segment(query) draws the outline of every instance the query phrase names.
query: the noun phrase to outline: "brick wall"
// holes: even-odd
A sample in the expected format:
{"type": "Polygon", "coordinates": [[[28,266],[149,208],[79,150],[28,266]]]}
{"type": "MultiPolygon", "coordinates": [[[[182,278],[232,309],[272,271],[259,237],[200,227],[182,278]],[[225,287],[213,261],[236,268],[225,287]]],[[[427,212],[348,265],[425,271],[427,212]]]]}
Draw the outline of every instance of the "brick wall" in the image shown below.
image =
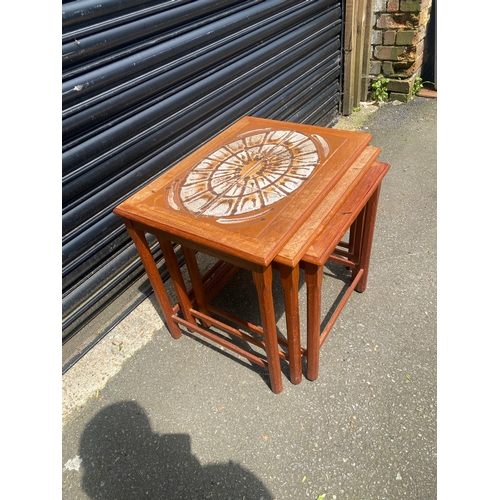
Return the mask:
{"type": "Polygon", "coordinates": [[[370,67],[370,76],[374,78],[380,74],[389,79],[387,87],[390,100],[408,101],[411,97],[411,92],[416,77],[420,75],[423,61],[425,40],[431,9],[432,0],[374,0],[374,10],[371,45],[372,51],[370,67]]]}

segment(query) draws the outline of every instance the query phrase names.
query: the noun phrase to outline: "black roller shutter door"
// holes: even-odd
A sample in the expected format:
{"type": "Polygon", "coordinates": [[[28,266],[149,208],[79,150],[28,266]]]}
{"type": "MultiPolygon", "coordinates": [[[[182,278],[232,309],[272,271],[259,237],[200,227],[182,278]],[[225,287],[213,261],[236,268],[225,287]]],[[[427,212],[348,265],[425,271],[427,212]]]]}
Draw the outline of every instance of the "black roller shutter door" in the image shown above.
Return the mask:
{"type": "Polygon", "coordinates": [[[144,276],[138,257],[119,218],[111,213],[115,206],[243,115],[251,115],[289,121],[325,125],[333,123],[340,111],[342,2],[331,0],[266,0],[229,1],[205,0],[191,1],[77,0],[63,3],[62,165],[63,233],[63,342],[71,337],[133,283],[144,276]]]}

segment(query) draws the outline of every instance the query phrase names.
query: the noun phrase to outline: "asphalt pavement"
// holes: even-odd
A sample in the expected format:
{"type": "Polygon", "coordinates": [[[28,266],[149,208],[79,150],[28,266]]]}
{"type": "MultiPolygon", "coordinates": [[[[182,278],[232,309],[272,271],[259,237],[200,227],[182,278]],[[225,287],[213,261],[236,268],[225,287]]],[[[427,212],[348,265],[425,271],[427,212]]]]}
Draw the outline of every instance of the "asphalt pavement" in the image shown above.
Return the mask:
{"type": "MultiPolygon", "coordinates": [[[[382,148],[379,159],[392,165],[383,182],[378,209],[368,285],[364,294],[353,293],[321,350],[319,378],[314,383],[304,378],[299,385],[291,384],[287,367],[283,362],[283,392],[278,395],[271,392],[266,371],[188,334],[174,341],[161,320],[154,297],[148,298],[63,376],[62,494],[64,499],[136,499],[360,500],[383,499],[431,500],[437,497],[436,417],[437,411],[437,228],[437,99],[416,97],[409,103],[362,110],[334,127],[365,130],[373,135],[372,145],[382,148]]],[[[258,323],[258,311],[253,300],[240,300],[242,290],[252,289],[248,274],[240,272],[217,299],[258,323]]],[[[335,279],[335,269],[326,269],[323,287],[324,319],[344,282],[335,279]]],[[[278,331],[285,332],[285,319],[278,278],[275,290],[278,331]]],[[[301,305],[305,296],[305,285],[301,275],[301,305]]],[[[302,309],[301,324],[305,330],[305,313],[302,309]]]]}

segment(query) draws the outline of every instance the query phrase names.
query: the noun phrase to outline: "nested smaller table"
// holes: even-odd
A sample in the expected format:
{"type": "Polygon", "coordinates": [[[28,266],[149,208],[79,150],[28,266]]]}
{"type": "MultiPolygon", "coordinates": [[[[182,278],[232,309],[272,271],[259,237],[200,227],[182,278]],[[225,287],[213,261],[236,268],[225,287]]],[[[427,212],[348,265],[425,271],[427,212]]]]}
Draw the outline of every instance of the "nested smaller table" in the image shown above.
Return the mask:
{"type": "Polygon", "coordinates": [[[122,217],[144,265],[172,336],[178,338],[181,334],[179,324],[219,343],[261,366],[268,367],[272,390],[278,394],[282,389],[280,358],[288,357],[278,347],[272,292],[272,265],[276,256],[364,150],[372,138],[369,134],[249,117],[244,117],[118,206],[113,212],[122,217]],[[205,295],[203,281],[198,272],[194,254],[197,250],[252,272],[261,314],[261,326],[245,325],[264,340],[256,340],[214,317],[205,295]],[[158,239],[179,300],[180,316],[170,303],[144,233],[151,233],[158,239]],[[259,345],[265,350],[266,360],[244,351],[226,340],[218,338],[208,329],[214,325],[229,333],[259,345]],[[179,270],[171,243],[181,244],[191,277],[195,298],[192,304],[179,270]]]}
{"type": "MultiPolygon", "coordinates": [[[[375,148],[367,148],[357,163],[361,165],[367,161],[357,177],[357,182],[347,197],[332,210],[331,200],[326,199],[316,210],[311,217],[311,222],[315,219],[322,219],[322,228],[314,232],[314,240],[305,252],[301,250],[297,251],[310,232],[310,227],[306,222],[276,257],[275,261],[280,271],[286,298],[287,332],[288,338],[300,338],[298,315],[298,292],[288,283],[294,274],[294,280],[298,282],[298,270],[297,259],[301,259],[299,265],[304,269],[307,292],[307,349],[302,348],[295,342],[289,343],[289,352],[291,379],[299,382],[302,374],[301,354],[307,357],[307,379],[316,381],[319,371],[319,351],[351,294],[354,290],[361,292],[366,290],[379,195],[382,181],[390,167],[387,163],[373,162],[373,158],[380,151],[375,148]],[[321,331],[320,318],[324,264],[329,260],[343,264],[352,270],[352,281],[325,327],[321,331]],[[349,238],[347,242],[341,241],[349,230],[349,238]]],[[[353,166],[350,168],[351,175],[355,175],[353,166]]]]}
{"type": "MultiPolygon", "coordinates": [[[[272,265],[279,270],[284,293],[287,334],[287,340],[279,339],[287,348],[287,358],[290,364],[290,381],[295,384],[300,383],[302,376],[302,356],[307,357],[307,378],[314,381],[318,376],[319,366],[319,350],[353,291],[363,292],[366,288],[378,199],[382,180],[389,169],[389,165],[375,161],[380,152],[379,148],[367,146],[307,219],[278,253],[272,265]],[[323,331],[320,331],[320,317],[323,268],[327,260],[338,261],[352,270],[352,281],[323,331]],[[299,294],[299,268],[304,268],[307,288],[307,349],[300,346],[299,294]],[[349,229],[349,242],[341,241],[349,229]]],[[[210,309],[208,296],[203,289],[203,283],[196,275],[196,262],[194,255],[190,255],[188,266],[191,275],[197,282],[199,291],[196,301],[210,309]]]]}

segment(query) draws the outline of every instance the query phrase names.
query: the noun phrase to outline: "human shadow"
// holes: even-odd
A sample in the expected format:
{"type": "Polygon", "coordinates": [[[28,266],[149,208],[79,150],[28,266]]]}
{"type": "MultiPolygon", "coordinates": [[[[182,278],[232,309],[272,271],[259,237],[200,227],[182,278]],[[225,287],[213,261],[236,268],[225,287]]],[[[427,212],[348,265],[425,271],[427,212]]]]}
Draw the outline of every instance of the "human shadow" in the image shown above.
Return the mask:
{"type": "Polygon", "coordinates": [[[134,401],[125,401],[110,405],[102,410],[89,422],[82,435],[80,443],[80,454],[83,469],[82,488],[90,498],[102,500],[175,499],[227,499],[270,500],[274,498],[264,485],[250,472],[238,464],[231,461],[203,466],[191,452],[190,436],[186,434],[158,434],[152,431],[147,415],[143,408],[134,401]]]}

